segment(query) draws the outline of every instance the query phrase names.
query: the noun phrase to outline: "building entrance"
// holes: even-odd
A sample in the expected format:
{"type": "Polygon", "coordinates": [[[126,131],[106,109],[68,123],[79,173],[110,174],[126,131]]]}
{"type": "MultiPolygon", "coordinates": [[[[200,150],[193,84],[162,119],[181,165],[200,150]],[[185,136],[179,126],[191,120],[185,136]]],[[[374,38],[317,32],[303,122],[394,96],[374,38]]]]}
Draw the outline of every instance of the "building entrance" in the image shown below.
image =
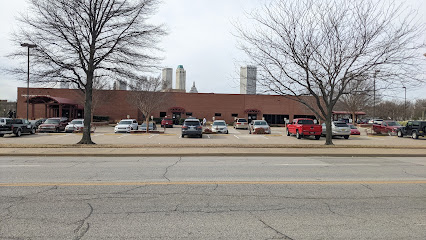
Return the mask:
{"type": "Polygon", "coordinates": [[[179,112],[173,112],[172,114],[172,118],[175,125],[179,125],[181,117],[181,114],[183,113],[179,112]]]}
{"type": "Polygon", "coordinates": [[[248,120],[249,124],[252,120],[257,120],[257,114],[248,114],[248,120]]]}

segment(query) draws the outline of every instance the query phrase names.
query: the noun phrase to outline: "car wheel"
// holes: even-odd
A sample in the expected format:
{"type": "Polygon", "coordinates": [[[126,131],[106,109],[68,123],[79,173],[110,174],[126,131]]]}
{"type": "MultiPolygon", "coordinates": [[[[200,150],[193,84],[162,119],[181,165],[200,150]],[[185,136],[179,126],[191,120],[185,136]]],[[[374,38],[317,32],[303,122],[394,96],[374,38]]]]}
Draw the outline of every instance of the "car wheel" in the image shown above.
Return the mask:
{"type": "Polygon", "coordinates": [[[298,129],[296,132],[296,137],[297,139],[301,139],[301,134],[300,136],[298,129]]]}
{"type": "Polygon", "coordinates": [[[35,128],[32,128],[30,134],[35,134],[36,132],[35,128]]]}
{"type": "Polygon", "coordinates": [[[290,133],[288,129],[286,131],[287,136],[290,136],[290,133]]]}
{"type": "Polygon", "coordinates": [[[200,133],[199,138],[202,138],[202,134],[201,135],[200,133]]]}
{"type": "Polygon", "coordinates": [[[184,136],[182,133],[181,138],[184,138],[185,135],[184,136]]]}
{"type": "Polygon", "coordinates": [[[4,135],[5,134],[0,134],[0,137],[3,137],[4,135]]]}
{"type": "Polygon", "coordinates": [[[59,133],[59,128],[56,128],[55,131],[57,133],[59,133]]]}
{"type": "Polygon", "coordinates": [[[418,139],[418,136],[416,131],[413,131],[412,134],[412,138],[414,139],[418,139]]]}
{"type": "Polygon", "coordinates": [[[229,133],[227,129],[226,134],[228,134],[229,133]]]}
{"type": "Polygon", "coordinates": [[[315,139],[318,140],[319,140],[321,136],[319,135],[315,135],[315,139]]]}
{"type": "Polygon", "coordinates": [[[20,129],[19,128],[15,134],[16,137],[20,137],[22,134],[20,129]]]}
{"type": "Polygon", "coordinates": [[[344,137],[345,139],[349,139],[349,135],[345,135],[344,137]]]}

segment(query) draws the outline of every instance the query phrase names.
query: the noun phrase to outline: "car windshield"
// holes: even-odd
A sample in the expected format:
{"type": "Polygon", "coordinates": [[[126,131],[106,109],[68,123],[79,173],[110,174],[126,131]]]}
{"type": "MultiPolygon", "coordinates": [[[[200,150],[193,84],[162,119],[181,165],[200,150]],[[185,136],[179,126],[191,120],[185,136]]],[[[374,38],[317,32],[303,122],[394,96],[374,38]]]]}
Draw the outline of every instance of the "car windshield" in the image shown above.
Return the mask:
{"type": "Polygon", "coordinates": [[[83,123],[83,121],[81,120],[73,120],[73,122],[72,120],[70,124],[77,124],[82,125],[83,123]]]}
{"type": "Polygon", "coordinates": [[[302,124],[303,125],[304,124],[309,125],[310,124],[314,124],[313,120],[300,120],[299,119],[298,124],[302,124]]]}
{"type": "Polygon", "coordinates": [[[58,119],[48,119],[43,123],[50,124],[57,124],[61,121],[58,119]]]}
{"type": "MultiPolygon", "coordinates": [[[[146,127],[146,123],[144,123],[140,126],[142,127],[146,127]]],[[[153,127],[153,123],[149,123],[149,127],[153,127]]]]}
{"type": "Polygon", "coordinates": [[[341,122],[337,123],[335,123],[333,124],[337,127],[347,127],[349,126],[345,123],[341,122]]]}
{"type": "Polygon", "coordinates": [[[213,125],[216,126],[225,126],[226,125],[225,122],[214,122],[213,125]]]}
{"type": "Polygon", "coordinates": [[[267,125],[267,122],[263,121],[258,121],[254,122],[254,125],[267,125]]]}
{"type": "Polygon", "coordinates": [[[199,126],[200,124],[200,122],[198,121],[186,121],[185,120],[184,125],[191,126],[199,126]]]}
{"type": "Polygon", "coordinates": [[[397,122],[387,122],[388,126],[402,126],[397,122]]]}
{"type": "Polygon", "coordinates": [[[123,120],[125,121],[121,121],[120,120],[119,125],[128,125],[132,124],[133,121],[129,120],[123,120]]]}
{"type": "Polygon", "coordinates": [[[247,122],[247,120],[245,119],[238,119],[237,122],[247,122]]]}
{"type": "Polygon", "coordinates": [[[357,129],[357,127],[353,125],[349,125],[351,129],[357,129]]]}

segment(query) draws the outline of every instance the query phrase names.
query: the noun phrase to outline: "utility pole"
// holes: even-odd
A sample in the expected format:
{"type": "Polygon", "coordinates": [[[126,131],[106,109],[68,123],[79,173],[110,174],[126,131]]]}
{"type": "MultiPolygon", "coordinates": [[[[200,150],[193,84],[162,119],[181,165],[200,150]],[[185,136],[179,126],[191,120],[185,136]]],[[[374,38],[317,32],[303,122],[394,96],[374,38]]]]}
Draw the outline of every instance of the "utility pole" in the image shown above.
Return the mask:
{"type": "Polygon", "coordinates": [[[374,80],[373,83],[374,81],[373,92],[374,96],[373,97],[373,116],[374,114],[373,118],[376,118],[376,77],[378,72],[379,74],[380,70],[375,70],[374,74],[373,78],[374,76],[374,80]]]}
{"type": "Polygon", "coordinates": [[[21,46],[23,47],[27,47],[28,51],[27,56],[28,60],[27,61],[27,89],[26,106],[26,119],[29,120],[29,91],[30,67],[30,48],[34,48],[38,46],[34,44],[24,43],[22,43],[21,46]]]}

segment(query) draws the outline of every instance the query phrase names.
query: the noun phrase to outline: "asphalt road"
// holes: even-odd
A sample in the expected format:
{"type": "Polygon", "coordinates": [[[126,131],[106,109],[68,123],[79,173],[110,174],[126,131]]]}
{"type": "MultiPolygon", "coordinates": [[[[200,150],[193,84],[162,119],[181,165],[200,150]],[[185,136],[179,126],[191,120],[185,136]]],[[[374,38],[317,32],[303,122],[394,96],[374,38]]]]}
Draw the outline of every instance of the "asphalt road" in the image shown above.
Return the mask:
{"type": "Polygon", "coordinates": [[[323,158],[319,157],[301,158],[226,158],[220,157],[180,158],[60,158],[8,157],[0,159],[0,239],[426,239],[426,158],[323,158]]]}

